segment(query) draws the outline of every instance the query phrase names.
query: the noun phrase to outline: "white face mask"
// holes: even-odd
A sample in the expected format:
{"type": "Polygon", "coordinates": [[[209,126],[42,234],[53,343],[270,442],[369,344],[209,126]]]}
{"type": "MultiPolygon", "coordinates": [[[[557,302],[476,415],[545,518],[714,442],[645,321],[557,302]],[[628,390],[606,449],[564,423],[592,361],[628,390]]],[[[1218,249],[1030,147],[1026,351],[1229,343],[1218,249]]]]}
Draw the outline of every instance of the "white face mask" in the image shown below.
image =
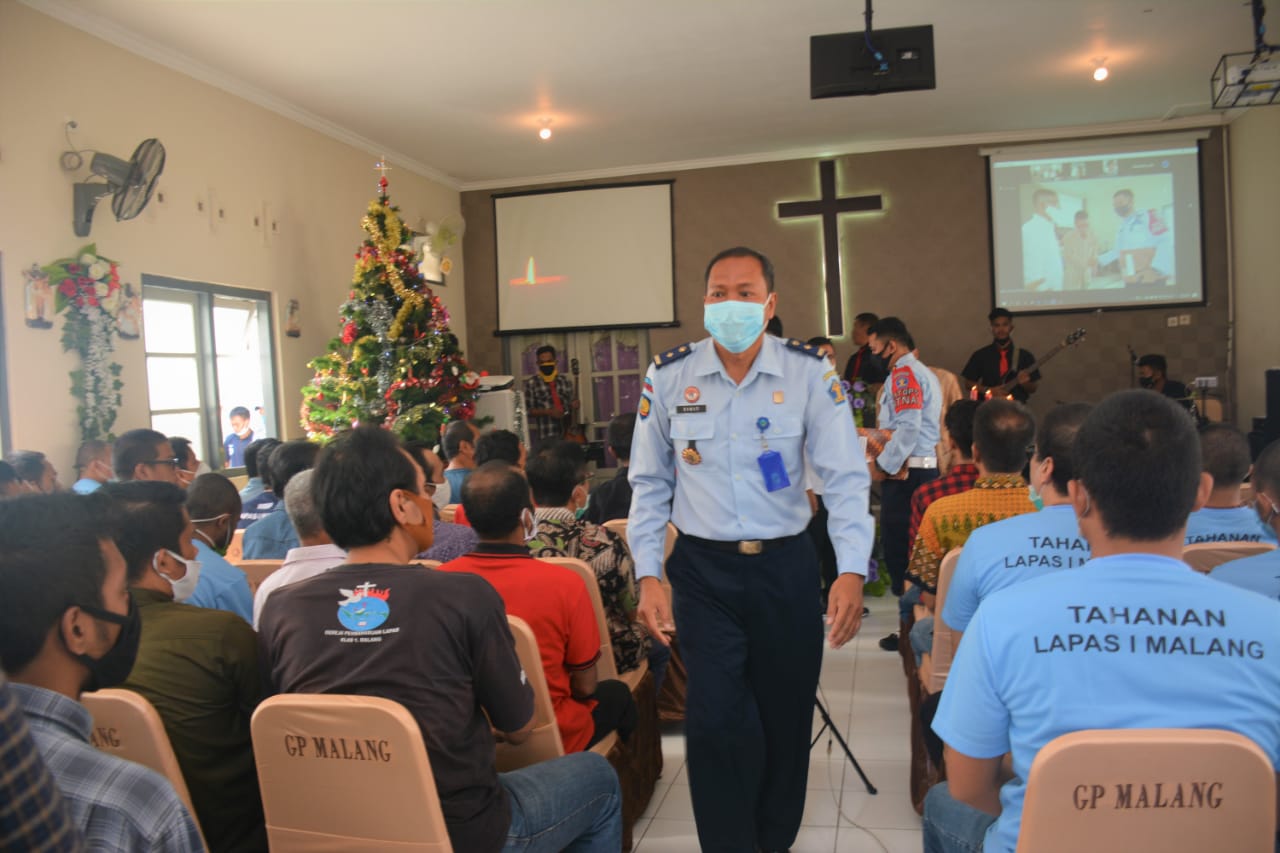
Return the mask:
{"type": "Polygon", "coordinates": [[[451,485],[447,479],[442,482],[435,484],[435,489],[431,497],[433,503],[437,508],[442,510],[445,506],[449,505],[452,497],[451,492],[451,485]]]}
{"type": "Polygon", "coordinates": [[[524,541],[527,543],[537,538],[537,526],[532,512],[527,508],[522,511],[522,521],[524,541]]]}
{"type": "Polygon", "coordinates": [[[200,461],[196,471],[196,477],[208,473],[212,473],[212,470],[205,461],[200,461]]]}
{"type": "Polygon", "coordinates": [[[193,595],[200,575],[201,565],[199,560],[189,560],[171,550],[165,549],[165,551],[170,557],[186,566],[186,572],[184,576],[177,580],[170,579],[160,571],[158,563],[159,552],[153,558],[153,569],[157,574],[171,585],[175,602],[185,602],[193,595]]]}

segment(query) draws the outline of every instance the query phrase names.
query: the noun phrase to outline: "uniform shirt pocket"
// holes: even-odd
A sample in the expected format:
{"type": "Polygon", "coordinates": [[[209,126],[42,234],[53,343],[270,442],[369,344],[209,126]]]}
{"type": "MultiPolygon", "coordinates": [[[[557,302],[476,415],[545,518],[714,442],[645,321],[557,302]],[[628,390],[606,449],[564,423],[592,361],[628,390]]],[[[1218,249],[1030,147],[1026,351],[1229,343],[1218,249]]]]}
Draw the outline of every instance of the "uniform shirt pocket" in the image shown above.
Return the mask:
{"type": "Polygon", "coordinates": [[[672,440],[683,441],[712,439],[715,434],[715,421],[708,415],[693,416],[674,416],[669,419],[669,435],[672,440]]]}

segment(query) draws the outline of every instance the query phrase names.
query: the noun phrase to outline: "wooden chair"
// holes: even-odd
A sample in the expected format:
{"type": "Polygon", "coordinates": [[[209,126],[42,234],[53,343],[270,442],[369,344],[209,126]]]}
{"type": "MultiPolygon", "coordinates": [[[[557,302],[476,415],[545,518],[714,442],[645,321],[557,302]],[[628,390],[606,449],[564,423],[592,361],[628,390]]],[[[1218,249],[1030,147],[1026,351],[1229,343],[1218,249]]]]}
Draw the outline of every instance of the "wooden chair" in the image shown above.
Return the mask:
{"type": "Polygon", "coordinates": [[[284,561],[273,559],[252,559],[248,560],[241,560],[235,565],[245,573],[251,590],[254,594],[265,579],[280,568],[284,561]]]}
{"type": "Polygon", "coordinates": [[[442,565],[442,561],[432,560],[419,559],[411,561],[413,564],[420,565],[429,568],[437,568],[442,565]]]}
{"type": "Polygon", "coordinates": [[[587,588],[595,615],[600,638],[600,658],[597,670],[600,679],[612,679],[623,680],[632,690],[647,671],[647,661],[643,661],[640,667],[623,677],[617,672],[608,623],[597,578],[592,567],[580,559],[563,557],[539,557],[541,561],[564,566],[574,571],[583,581],[587,588]]]}
{"type": "Polygon", "coordinates": [[[449,523],[453,523],[459,504],[453,503],[455,504],[449,504],[440,509],[440,520],[449,523]]]}
{"type": "Polygon", "coordinates": [[[131,690],[114,688],[82,693],[80,700],[93,718],[91,741],[99,750],[142,765],[159,773],[170,781],[179,797],[196,820],[194,807],[184,778],[161,719],[154,707],[145,697],[131,690]]]}
{"type": "Polygon", "coordinates": [[[602,526],[626,540],[628,520],[624,517],[619,519],[614,519],[604,522],[602,526]]]}
{"type": "Polygon", "coordinates": [[[365,696],[290,694],[267,698],[252,715],[251,728],[271,853],[335,853],[356,850],[372,853],[449,853],[452,849],[422,735],[417,722],[401,704],[385,699],[365,696]],[[336,760],[358,754],[362,760],[336,760]]]}
{"type": "Polygon", "coordinates": [[[232,564],[239,564],[243,559],[243,541],[245,528],[241,528],[234,531],[231,542],[226,551],[225,559],[232,564]]]}
{"type": "Polygon", "coordinates": [[[930,656],[930,670],[929,679],[922,684],[929,693],[935,693],[943,690],[955,653],[957,644],[956,633],[945,622],[942,617],[945,600],[962,549],[956,548],[948,552],[941,563],[935,599],[933,644],[930,656]]]}
{"type": "Polygon", "coordinates": [[[1085,850],[1095,853],[1148,850],[1175,853],[1182,851],[1273,851],[1276,825],[1275,772],[1267,756],[1254,742],[1236,733],[1211,729],[1083,730],[1057,737],[1037,753],[1029,774],[1017,848],[1018,853],[1062,853],[1085,850]]]}
{"type": "Polygon", "coordinates": [[[1183,561],[1197,571],[1207,573],[1222,563],[1274,550],[1275,545],[1268,543],[1238,542],[1240,543],[1198,543],[1185,546],[1183,550],[1183,561]]]}

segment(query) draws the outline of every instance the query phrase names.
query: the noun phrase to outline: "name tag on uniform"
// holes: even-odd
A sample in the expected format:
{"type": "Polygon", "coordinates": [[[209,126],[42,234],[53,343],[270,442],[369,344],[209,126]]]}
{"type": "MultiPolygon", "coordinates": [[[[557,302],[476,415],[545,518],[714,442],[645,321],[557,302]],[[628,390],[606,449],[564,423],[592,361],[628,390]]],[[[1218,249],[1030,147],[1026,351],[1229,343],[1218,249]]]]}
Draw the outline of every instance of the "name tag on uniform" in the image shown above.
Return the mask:
{"type": "Polygon", "coordinates": [[[766,450],[758,458],[758,463],[761,469],[767,492],[773,492],[786,488],[791,485],[784,463],[780,454],[771,450],[766,450]]]}
{"type": "Polygon", "coordinates": [[[675,410],[677,414],[682,414],[705,413],[707,410],[707,404],[699,404],[697,405],[678,405],[675,410]]]}

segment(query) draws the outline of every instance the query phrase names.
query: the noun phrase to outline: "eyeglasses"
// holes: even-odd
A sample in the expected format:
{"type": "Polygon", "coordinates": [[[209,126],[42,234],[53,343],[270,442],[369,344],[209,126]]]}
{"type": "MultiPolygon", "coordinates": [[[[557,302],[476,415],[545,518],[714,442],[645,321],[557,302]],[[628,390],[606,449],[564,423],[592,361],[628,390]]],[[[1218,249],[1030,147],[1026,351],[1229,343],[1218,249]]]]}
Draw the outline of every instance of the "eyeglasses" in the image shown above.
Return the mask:
{"type": "Polygon", "coordinates": [[[181,460],[175,457],[173,458],[153,459],[142,464],[149,465],[168,465],[176,469],[181,466],[181,460]]]}

